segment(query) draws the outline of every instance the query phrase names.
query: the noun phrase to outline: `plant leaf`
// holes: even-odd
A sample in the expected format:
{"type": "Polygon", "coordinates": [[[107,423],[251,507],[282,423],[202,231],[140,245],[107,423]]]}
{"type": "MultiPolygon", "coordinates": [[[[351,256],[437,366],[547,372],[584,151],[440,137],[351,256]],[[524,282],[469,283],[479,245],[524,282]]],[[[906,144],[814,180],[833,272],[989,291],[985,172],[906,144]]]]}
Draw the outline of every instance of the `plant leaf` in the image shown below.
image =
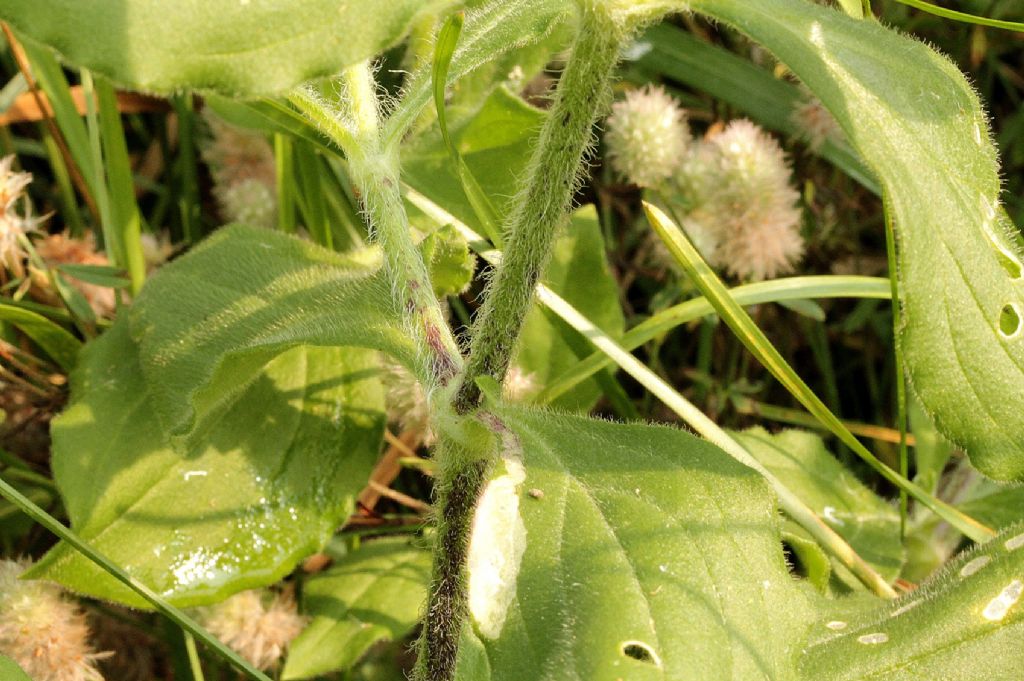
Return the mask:
{"type": "Polygon", "coordinates": [[[119,268],[109,266],[67,263],[58,264],[56,269],[64,274],[80,281],[108,288],[125,288],[131,285],[131,281],[127,277],[127,272],[119,268]]]}
{"type": "MultiPolygon", "coordinates": [[[[494,91],[476,115],[450,130],[453,143],[485,197],[490,200],[497,222],[503,222],[510,208],[514,188],[522,175],[544,116],[543,112],[531,106],[502,86],[494,91]]],[[[439,130],[435,130],[421,137],[413,148],[404,154],[403,177],[409,184],[466,224],[479,225],[476,212],[466,194],[461,180],[439,130]]]]}
{"type": "Polygon", "coordinates": [[[230,96],[249,97],[283,93],[306,80],[332,75],[346,65],[368,59],[400,41],[415,21],[452,5],[454,0],[313,0],[297,5],[261,0],[210,0],[186,5],[170,0],[107,0],[101,4],[73,0],[0,0],[0,15],[26,37],[54,48],[72,63],[104,75],[118,83],[138,90],[169,93],[184,89],[211,91],[230,96]]]}
{"type": "Polygon", "coordinates": [[[74,368],[81,345],[80,341],[62,327],[39,314],[10,304],[0,303],[0,321],[10,322],[24,333],[41,348],[66,372],[74,368]]]}
{"type": "MultiPolygon", "coordinates": [[[[447,81],[449,85],[507,53],[543,40],[572,13],[572,5],[561,0],[489,0],[467,10],[459,44],[454,53],[448,70],[447,81]]],[[[428,104],[433,93],[432,65],[428,62],[411,76],[400,103],[388,121],[384,138],[392,144],[398,144],[428,104]]]]}
{"type": "Polygon", "coordinates": [[[428,266],[435,295],[442,299],[446,296],[459,294],[466,290],[472,281],[476,265],[476,257],[470,250],[467,240],[449,224],[430,233],[421,244],[420,249],[428,266]]]}
{"type": "MultiPolygon", "coordinates": [[[[359,349],[297,347],[270,361],[233,408],[226,410],[194,446],[180,453],[164,437],[146,389],[124,318],[89,346],[73,379],[73,404],[52,424],[54,474],[76,534],[177,606],[189,606],[215,601],[240,590],[273,583],[291,571],[298,561],[319,549],[351,511],[378,454],[383,429],[382,398],[373,352],[359,349]]],[[[32,569],[33,576],[49,578],[81,593],[144,608],[149,605],[68,545],[60,544],[32,569]]]]}
{"type": "Polygon", "coordinates": [[[764,0],[754,3],[731,0],[694,0],[689,7],[734,26],[774,52],[822,100],[843,127],[850,142],[880,179],[892,208],[899,241],[899,274],[903,296],[900,334],[913,387],[943,433],[967,450],[973,464],[986,474],[1001,479],[1024,479],[1024,415],[1019,398],[1024,381],[1024,286],[1021,251],[1008,236],[1012,226],[997,202],[1000,190],[996,154],[981,105],[962,74],[953,64],[926,46],[887,29],[876,22],[854,20],[838,12],[799,0],[764,0]]]}
{"type": "MultiPolygon", "coordinates": [[[[605,254],[604,240],[595,207],[590,205],[575,211],[564,232],[555,242],[551,261],[544,271],[543,280],[546,285],[573,305],[603,330],[616,338],[623,333],[625,322],[619,302],[618,285],[611,272],[605,254]]],[[[590,351],[591,346],[583,340],[581,355],[566,339],[578,334],[564,323],[545,314],[538,304],[528,314],[518,344],[513,365],[537,387],[548,385],[551,379],[573,366],[590,351]]],[[[601,394],[601,388],[592,377],[552,402],[557,408],[589,412],[601,394]]]]}
{"type": "Polygon", "coordinates": [[[286,680],[307,678],[350,668],[374,645],[382,641],[399,639],[411,632],[421,615],[430,575],[430,553],[406,540],[377,540],[367,544],[340,560],[329,570],[306,580],[303,590],[303,613],[314,618],[292,645],[281,677],[286,680]]]}
{"type": "Polygon", "coordinates": [[[710,680],[794,677],[793,658],[801,643],[803,624],[814,618],[810,589],[794,581],[784,563],[773,496],[764,480],[717,448],[679,430],[656,426],[615,424],[578,417],[503,406],[496,413],[507,432],[503,457],[478,506],[469,555],[469,603],[474,635],[481,643],[466,645],[460,678],[513,680],[582,679],[597,681],[660,679],[710,680]]]}
{"type": "Polygon", "coordinates": [[[759,461],[782,481],[804,502],[812,508],[870,564],[891,583],[898,576],[904,561],[904,552],[900,539],[900,519],[897,509],[888,503],[863,484],[829,453],[820,437],[808,432],[789,430],[773,435],[758,427],[733,435],[759,461]]]}
{"type": "Polygon", "coordinates": [[[964,681],[1019,678],[1024,637],[1024,572],[1024,525],[1019,524],[984,545],[951,561],[936,579],[882,608],[855,608],[848,618],[841,610],[819,623],[801,662],[802,678],[811,681],[864,681],[879,679],[890,681],[918,681],[922,679],[946,679],[964,681]]]}
{"type": "Polygon", "coordinates": [[[0,654],[0,676],[7,681],[32,681],[28,675],[22,670],[18,664],[8,657],[0,654]]]}
{"type": "Polygon", "coordinates": [[[191,252],[162,269],[149,280],[131,311],[132,335],[138,340],[140,364],[154,405],[173,439],[187,439],[204,417],[227,406],[272,357],[298,345],[367,347],[386,351],[415,370],[419,367],[411,340],[404,334],[376,250],[339,254],[277,232],[237,226],[219,230],[191,252]]]}

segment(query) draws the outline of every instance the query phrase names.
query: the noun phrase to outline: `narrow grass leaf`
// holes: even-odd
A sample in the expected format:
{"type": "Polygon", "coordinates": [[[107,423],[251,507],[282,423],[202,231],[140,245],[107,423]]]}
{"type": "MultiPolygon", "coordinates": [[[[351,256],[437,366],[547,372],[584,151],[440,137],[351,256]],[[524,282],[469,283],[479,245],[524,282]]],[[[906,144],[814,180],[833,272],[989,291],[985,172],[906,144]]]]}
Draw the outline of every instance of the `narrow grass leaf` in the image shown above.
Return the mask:
{"type": "Polygon", "coordinates": [[[729,295],[729,291],[681,230],[657,207],[645,202],[644,206],[649,222],[694,283],[701,291],[743,344],[793,396],[845,444],[886,479],[909,494],[977,542],[993,536],[990,529],[978,523],[904,478],[883,463],[862,445],[795,372],[742,307],[729,295]]]}

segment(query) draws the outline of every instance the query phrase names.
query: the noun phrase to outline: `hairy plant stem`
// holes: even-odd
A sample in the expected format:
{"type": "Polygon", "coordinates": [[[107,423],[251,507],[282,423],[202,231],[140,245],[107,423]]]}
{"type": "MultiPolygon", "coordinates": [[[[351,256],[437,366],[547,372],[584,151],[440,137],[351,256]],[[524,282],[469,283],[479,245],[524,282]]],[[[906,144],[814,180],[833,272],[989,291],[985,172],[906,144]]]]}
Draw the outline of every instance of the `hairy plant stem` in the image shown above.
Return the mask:
{"type": "Polygon", "coordinates": [[[395,302],[403,310],[408,332],[416,341],[421,353],[417,377],[424,381],[428,390],[448,384],[462,369],[462,357],[433,290],[426,264],[411,237],[408,218],[400,192],[398,151],[384,151],[381,141],[379,103],[374,80],[368,63],[364,62],[345,69],[342,76],[344,91],[340,101],[341,111],[332,111],[316,92],[301,88],[291,95],[290,101],[343,149],[347,157],[351,177],[359,191],[370,226],[383,252],[395,302]]]}
{"type": "Polygon", "coordinates": [[[442,437],[437,458],[440,465],[439,475],[435,484],[436,508],[436,533],[429,600],[419,641],[419,651],[414,676],[415,681],[447,681],[454,678],[462,629],[467,610],[466,563],[475,508],[486,483],[490,465],[489,460],[471,456],[453,439],[442,437]]]}
{"type": "MultiPolygon", "coordinates": [[[[478,321],[474,328],[469,362],[451,406],[457,415],[467,415],[478,406],[481,392],[475,380],[486,375],[502,381],[531,300],[537,281],[550,256],[553,239],[572,202],[583,160],[593,140],[592,128],[607,98],[608,86],[626,34],[602,3],[583,2],[580,29],[549,113],[507,227],[505,257],[491,283],[478,321]]],[[[466,613],[466,560],[475,508],[487,481],[491,456],[482,456],[479,447],[464,447],[465,443],[443,434],[437,458],[442,471],[437,488],[437,533],[430,595],[421,638],[415,677],[418,681],[449,681],[454,677],[462,629],[466,613]]]]}
{"type": "Polygon", "coordinates": [[[503,379],[541,272],[549,260],[553,241],[570,206],[578,183],[581,164],[593,140],[592,128],[608,97],[610,80],[627,33],[613,18],[603,3],[584,2],[582,6],[581,24],[566,69],[559,83],[553,104],[543,127],[526,175],[526,179],[514,202],[515,207],[507,225],[505,256],[490,285],[473,331],[469,361],[453,403],[456,413],[468,413],[477,406],[481,393],[475,381],[482,376],[491,376],[500,383],[503,379]]]}

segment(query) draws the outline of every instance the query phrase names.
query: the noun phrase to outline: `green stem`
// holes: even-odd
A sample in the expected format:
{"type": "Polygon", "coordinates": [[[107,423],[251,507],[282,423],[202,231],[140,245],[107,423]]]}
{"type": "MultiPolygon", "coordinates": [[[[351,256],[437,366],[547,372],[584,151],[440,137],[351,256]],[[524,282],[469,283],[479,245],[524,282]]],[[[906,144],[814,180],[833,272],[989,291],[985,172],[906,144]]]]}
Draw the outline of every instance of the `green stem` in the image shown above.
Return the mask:
{"type": "Polygon", "coordinates": [[[112,264],[117,267],[125,267],[125,259],[119,238],[115,231],[103,163],[102,145],[100,135],[100,127],[96,102],[94,82],[90,72],[82,68],[81,75],[82,89],[86,105],[86,117],[93,176],[104,248],[112,264]]]}
{"type": "Polygon", "coordinates": [[[185,645],[192,675],[194,681],[205,681],[204,675],[194,637],[186,631],[184,634],[185,645]]]}
{"type": "Polygon", "coordinates": [[[429,601],[419,642],[419,653],[414,677],[415,681],[448,681],[454,677],[462,628],[467,609],[466,578],[465,574],[470,534],[475,507],[486,483],[489,463],[486,459],[472,457],[452,439],[442,437],[436,458],[441,465],[435,487],[437,525],[429,601]]]}
{"type": "MultiPolygon", "coordinates": [[[[907,444],[907,425],[908,421],[905,366],[902,346],[899,339],[901,312],[894,227],[889,202],[887,196],[883,203],[886,232],[887,258],[892,299],[893,331],[897,409],[897,427],[900,433],[899,450],[899,473],[904,478],[909,478],[909,462],[907,444]]],[[[901,536],[906,537],[908,510],[908,492],[901,488],[899,498],[901,536]]]]}
{"type": "Polygon", "coordinates": [[[342,76],[344,91],[341,101],[342,111],[334,112],[312,91],[302,88],[291,95],[290,101],[345,151],[351,178],[360,191],[364,208],[383,252],[396,302],[404,311],[410,334],[418,341],[417,345],[423,352],[417,376],[426,379],[429,387],[447,385],[462,369],[462,357],[433,290],[427,267],[411,236],[409,222],[400,192],[397,150],[389,153],[382,148],[376,87],[368,63],[364,62],[344,69],[342,76]]]}
{"type": "Polygon", "coordinates": [[[458,413],[466,413],[476,407],[481,395],[476,379],[486,375],[502,381],[533,296],[534,288],[550,256],[552,244],[577,188],[581,164],[593,140],[592,128],[607,99],[607,88],[627,33],[614,21],[604,3],[585,3],[572,53],[558,87],[554,102],[543,127],[527,172],[526,181],[514,200],[515,209],[508,222],[505,256],[488,290],[478,321],[474,326],[468,365],[453,404],[458,413]]]}

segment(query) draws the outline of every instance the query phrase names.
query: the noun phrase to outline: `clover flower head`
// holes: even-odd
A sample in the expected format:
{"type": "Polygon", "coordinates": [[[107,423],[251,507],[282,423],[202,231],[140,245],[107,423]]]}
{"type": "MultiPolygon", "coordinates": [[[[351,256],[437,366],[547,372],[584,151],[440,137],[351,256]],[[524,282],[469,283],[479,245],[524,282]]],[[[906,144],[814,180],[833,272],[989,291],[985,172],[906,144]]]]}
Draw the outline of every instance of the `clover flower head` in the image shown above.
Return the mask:
{"type": "Polygon", "coordinates": [[[15,158],[13,154],[0,159],[0,264],[19,277],[24,273],[23,263],[27,255],[21,243],[20,237],[36,230],[45,217],[33,217],[25,190],[33,178],[31,173],[11,171],[15,158]],[[23,212],[19,212],[18,207],[20,201],[23,205],[23,212]]]}
{"type": "Polygon", "coordinates": [[[107,655],[95,653],[88,642],[89,630],[85,616],[76,604],[62,596],[59,587],[45,582],[19,580],[20,576],[29,565],[25,562],[0,560],[0,653],[11,658],[35,681],[104,681],[94,663],[107,655]]]}
{"type": "Polygon", "coordinates": [[[821,101],[812,95],[808,96],[796,103],[791,115],[791,120],[796,126],[800,136],[809,146],[813,151],[817,151],[828,141],[835,141],[843,138],[843,133],[838,123],[827,108],[825,108],[821,101]]]}
{"type": "MultiPolygon", "coordinates": [[[[95,240],[92,234],[87,234],[82,238],[75,238],[66,233],[48,235],[35,243],[36,252],[50,268],[65,264],[109,266],[110,262],[106,255],[96,250],[95,240]]],[[[112,316],[116,308],[116,296],[113,288],[87,283],[64,273],[64,278],[81,293],[97,315],[105,317],[112,316]]],[[[35,285],[34,294],[38,292],[43,300],[55,302],[57,298],[53,292],[48,290],[51,285],[48,273],[31,268],[35,285]]]]}
{"type": "Polygon", "coordinates": [[[220,206],[222,217],[227,221],[262,227],[274,227],[277,208],[274,192],[262,182],[254,178],[245,178],[231,184],[216,186],[213,192],[220,206]]]}
{"type": "Polygon", "coordinates": [[[672,97],[659,87],[649,86],[626,93],[625,99],[614,104],[607,125],[605,138],[612,167],[627,180],[641,187],[655,187],[670,178],[682,162],[690,140],[689,132],[684,113],[672,97]]]}
{"type": "Polygon", "coordinates": [[[264,136],[232,125],[211,113],[205,113],[204,118],[208,134],[200,147],[201,156],[210,170],[214,185],[213,193],[218,202],[222,216],[226,221],[270,227],[274,224],[276,212],[276,165],[273,150],[264,136]]]}
{"type": "Polygon", "coordinates": [[[277,667],[291,642],[297,637],[307,623],[307,619],[299,614],[294,598],[290,590],[274,594],[267,591],[251,590],[238,593],[218,604],[200,609],[199,617],[204,626],[219,639],[260,670],[269,670],[277,667]]]}
{"type": "Polygon", "coordinates": [[[799,195],[791,185],[791,172],[782,149],[776,140],[750,121],[741,119],[730,123],[721,131],[711,135],[691,151],[691,157],[684,165],[676,184],[692,194],[689,198],[693,207],[686,217],[690,234],[706,231],[707,256],[713,264],[744,280],[764,280],[792,270],[802,255],[804,246],[799,230],[802,215],[798,207],[799,195]]]}

